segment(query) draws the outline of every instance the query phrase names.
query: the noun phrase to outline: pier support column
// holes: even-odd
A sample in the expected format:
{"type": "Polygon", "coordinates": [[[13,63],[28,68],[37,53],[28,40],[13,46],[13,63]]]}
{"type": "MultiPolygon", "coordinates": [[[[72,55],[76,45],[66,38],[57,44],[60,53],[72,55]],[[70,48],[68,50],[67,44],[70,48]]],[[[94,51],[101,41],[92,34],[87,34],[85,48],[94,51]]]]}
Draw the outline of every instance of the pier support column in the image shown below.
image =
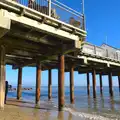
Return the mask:
{"type": "Polygon", "coordinates": [[[93,85],[93,97],[96,98],[96,72],[94,68],[92,73],[93,85]]]}
{"type": "Polygon", "coordinates": [[[113,95],[113,90],[112,85],[113,87],[112,80],[112,72],[109,72],[109,76],[108,74],[109,78],[109,91],[111,98],[113,95]]]}
{"type": "Polygon", "coordinates": [[[87,73],[87,91],[88,97],[90,94],[90,84],[89,73],[87,73]]]}
{"type": "Polygon", "coordinates": [[[38,63],[36,69],[36,103],[37,105],[40,99],[40,92],[41,78],[41,67],[40,63],[38,63]]]}
{"type": "Polygon", "coordinates": [[[50,100],[52,97],[52,73],[51,69],[49,70],[48,71],[48,78],[49,76],[48,81],[48,99],[50,100]]]}
{"type": "Polygon", "coordinates": [[[101,96],[103,94],[103,90],[102,79],[102,74],[100,72],[99,76],[100,80],[100,90],[101,96]]]}
{"type": "Polygon", "coordinates": [[[64,107],[64,100],[65,102],[64,97],[64,68],[65,70],[64,66],[65,62],[64,64],[64,55],[60,55],[59,58],[59,66],[58,75],[59,73],[58,78],[59,76],[58,81],[58,105],[59,111],[62,111],[64,107]]]}
{"type": "Polygon", "coordinates": [[[4,46],[0,46],[0,109],[4,109],[4,105],[5,91],[5,78],[6,74],[5,71],[6,73],[5,64],[5,47],[4,46]]]}
{"type": "Polygon", "coordinates": [[[119,92],[120,94],[120,76],[118,76],[118,82],[119,92]]]}
{"type": "Polygon", "coordinates": [[[74,66],[72,66],[70,72],[70,100],[71,104],[74,104],[74,66]]]}
{"type": "Polygon", "coordinates": [[[22,68],[19,68],[18,71],[18,79],[17,92],[17,99],[19,100],[21,96],[22,86],[22,68]]]}

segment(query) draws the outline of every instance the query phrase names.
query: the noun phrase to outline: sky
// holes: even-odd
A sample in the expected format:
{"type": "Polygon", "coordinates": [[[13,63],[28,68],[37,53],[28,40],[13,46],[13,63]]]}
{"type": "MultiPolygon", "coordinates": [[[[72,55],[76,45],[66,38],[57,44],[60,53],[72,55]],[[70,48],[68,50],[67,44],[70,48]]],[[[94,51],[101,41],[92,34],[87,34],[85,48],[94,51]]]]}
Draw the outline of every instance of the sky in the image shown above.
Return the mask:
{"type": "MultiPolygon", "coordinates": [[[[86,40],[91,43],[99,46],[103,43],[106,43],[110,45],[115,47],[120,48],[120,5],[120,0],[85,0],[85,10],[86,24],[87,36],[86,40]]],[[[23,86],[35,86],[36,76],[36,68],[34,67],[24,67],[23,70],[22,82],[23,86]]],[[[18,70],[13,70],[12,67],[7,65],[6,68],[6,80],[8,80],[9,84],[11,84],[14,86],[18,85],[17,84],[18,74],[18,70]]],[[[77,72],[75,72],[74,75],[74,82],[75,86],[85,86],[87,85],[86,80],[86,75],[84,74],[82,75],[77,72]]],[[[78,11],[81,11],[81,0],[58,0],[63,3],[78,11]]],[[[42,86],[47,86],[48,82],[48,71],[44,71],[43,73],[42,71],[42,82],[41,80],[42,86]]],[[[57,85],[58,81],[58,71],[56,70],[52,70],[52,83],[54,86],[57,85]]],[[[69,86],[69,73],[65,73],[65,85],[68,86],[69,86]]],[[[105,76],[103,78],[103,84],[104,86],[108,86],[108,78],[109,77],[105,76]]],[[[118,82],[117,77],[113,77],[113,85],[117,86],[118,84],[118,82]]],[[[99,76],[95,76],[97,77],[97,86],[99,86],[99,76]]],[[[90,74],[90,83],[92,86],[92,81],[91,76],[90,74]]]]}

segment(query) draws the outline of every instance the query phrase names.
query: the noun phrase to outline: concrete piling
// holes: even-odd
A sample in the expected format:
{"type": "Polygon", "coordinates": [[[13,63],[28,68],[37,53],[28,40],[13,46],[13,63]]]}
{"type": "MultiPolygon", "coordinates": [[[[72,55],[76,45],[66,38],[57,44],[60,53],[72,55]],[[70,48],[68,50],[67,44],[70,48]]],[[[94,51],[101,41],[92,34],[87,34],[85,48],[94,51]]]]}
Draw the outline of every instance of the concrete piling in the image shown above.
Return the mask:
{"type": "Polygon", "coordinates": [[[72,66],[70,72],[70,100],[71,104],[74,104],[74,66],[72,66]]]}
{"type": "Polygon", "coordinates": [[[118,82],[119,92],[120,94],[120,76],[118,76],[118,82]]]}
{"type": "Polygon", "coordinates": [[[108,78],[109,80],[109,91],[111,98],[113,95],[113,90],[112,85],[113,87],[112,78],[112,72],[109,72],[108,78]]]}
{"type": "Polygon", "coordinates": [[[4,105],[5,91],[5,78],[6,74],[5,63],[5,48],[2,44],[0,47],[0,109],[4,109],[4,105]]]}
{"type": "Polygon", "coordinates": [[[48,78],[49,76],[48,81],[48,99],[50,100],[52,97],[52,73],[50,72],[52,72],[50,68],[48,71],[48,78]]]}
{"type": "Polygon", "coordinates": [[[93,85],[93,98],[96,98],[96,72],[94,68],[92,73],[93,85]]]}
{"type": "Polygon", "coordinates": [[[87,91],[88,97],[90,94],[90,82],[89,73],[87,73],[87,91]]]}
{"type": "Polygon", "coordinates": [[[40,63],[38,63],[36,69],[36,103],[37,105],[40,99],[40,93],[41,79],[41,67],[40,63]]]}
{"type": "Polygon", "coordinates": [[[100,72],[99,76],[100,82],[100,90],[101,96],[103,94],[103,90],[102,79],[102,74],[100,72]]]}
{"type": "Polygon", "coordinates": [[[65,70],[64,65],[65,67],[64,59],[64,55],[60,55],[59,58],[59,66],[58,75],[59,73],[58,78],[59,76],[58,81],[58,105],[59,111],[62,111],[64,107],[64,101],[65,103],[64,96],[64,68],[65,70]]]}
{"type": "Polygon", "coordinates": [[[17,99],[19,100],[21,96],[22,84],[22,68],[19,68],[18,71],[18,79],[17,92],[17,99]]]}

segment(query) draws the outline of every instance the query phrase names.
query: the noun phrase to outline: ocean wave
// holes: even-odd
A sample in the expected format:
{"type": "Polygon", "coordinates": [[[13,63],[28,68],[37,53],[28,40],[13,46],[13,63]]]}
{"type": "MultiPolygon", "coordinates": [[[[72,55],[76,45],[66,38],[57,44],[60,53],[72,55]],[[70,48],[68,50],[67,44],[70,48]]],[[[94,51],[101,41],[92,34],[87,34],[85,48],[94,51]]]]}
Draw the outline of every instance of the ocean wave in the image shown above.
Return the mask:
{"type": "Polygon", "coordinates": [[[117,119],[113,119],[102,116],[101,115],[93,114],[86,113],[80,112],[75,111],[70,108],[65,107],[64,110],[71,113],[72,115],[77,116],[83,119],[83,120],[87,120],[85,119],[90,120],[119,120],[117,119]]]}

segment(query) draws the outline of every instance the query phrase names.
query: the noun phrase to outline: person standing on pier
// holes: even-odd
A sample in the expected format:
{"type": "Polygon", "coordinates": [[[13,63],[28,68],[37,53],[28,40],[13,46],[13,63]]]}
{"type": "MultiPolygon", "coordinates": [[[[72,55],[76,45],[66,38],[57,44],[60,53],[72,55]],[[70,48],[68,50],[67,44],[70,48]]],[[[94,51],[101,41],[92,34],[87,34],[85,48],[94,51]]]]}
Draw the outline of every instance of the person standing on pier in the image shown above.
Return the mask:
{"type": "Polygon", "coordinates": [[[8,89],[8,81],[5,81],[5,98],[4,103],[6,104],[7,97],[8,89]]]}

